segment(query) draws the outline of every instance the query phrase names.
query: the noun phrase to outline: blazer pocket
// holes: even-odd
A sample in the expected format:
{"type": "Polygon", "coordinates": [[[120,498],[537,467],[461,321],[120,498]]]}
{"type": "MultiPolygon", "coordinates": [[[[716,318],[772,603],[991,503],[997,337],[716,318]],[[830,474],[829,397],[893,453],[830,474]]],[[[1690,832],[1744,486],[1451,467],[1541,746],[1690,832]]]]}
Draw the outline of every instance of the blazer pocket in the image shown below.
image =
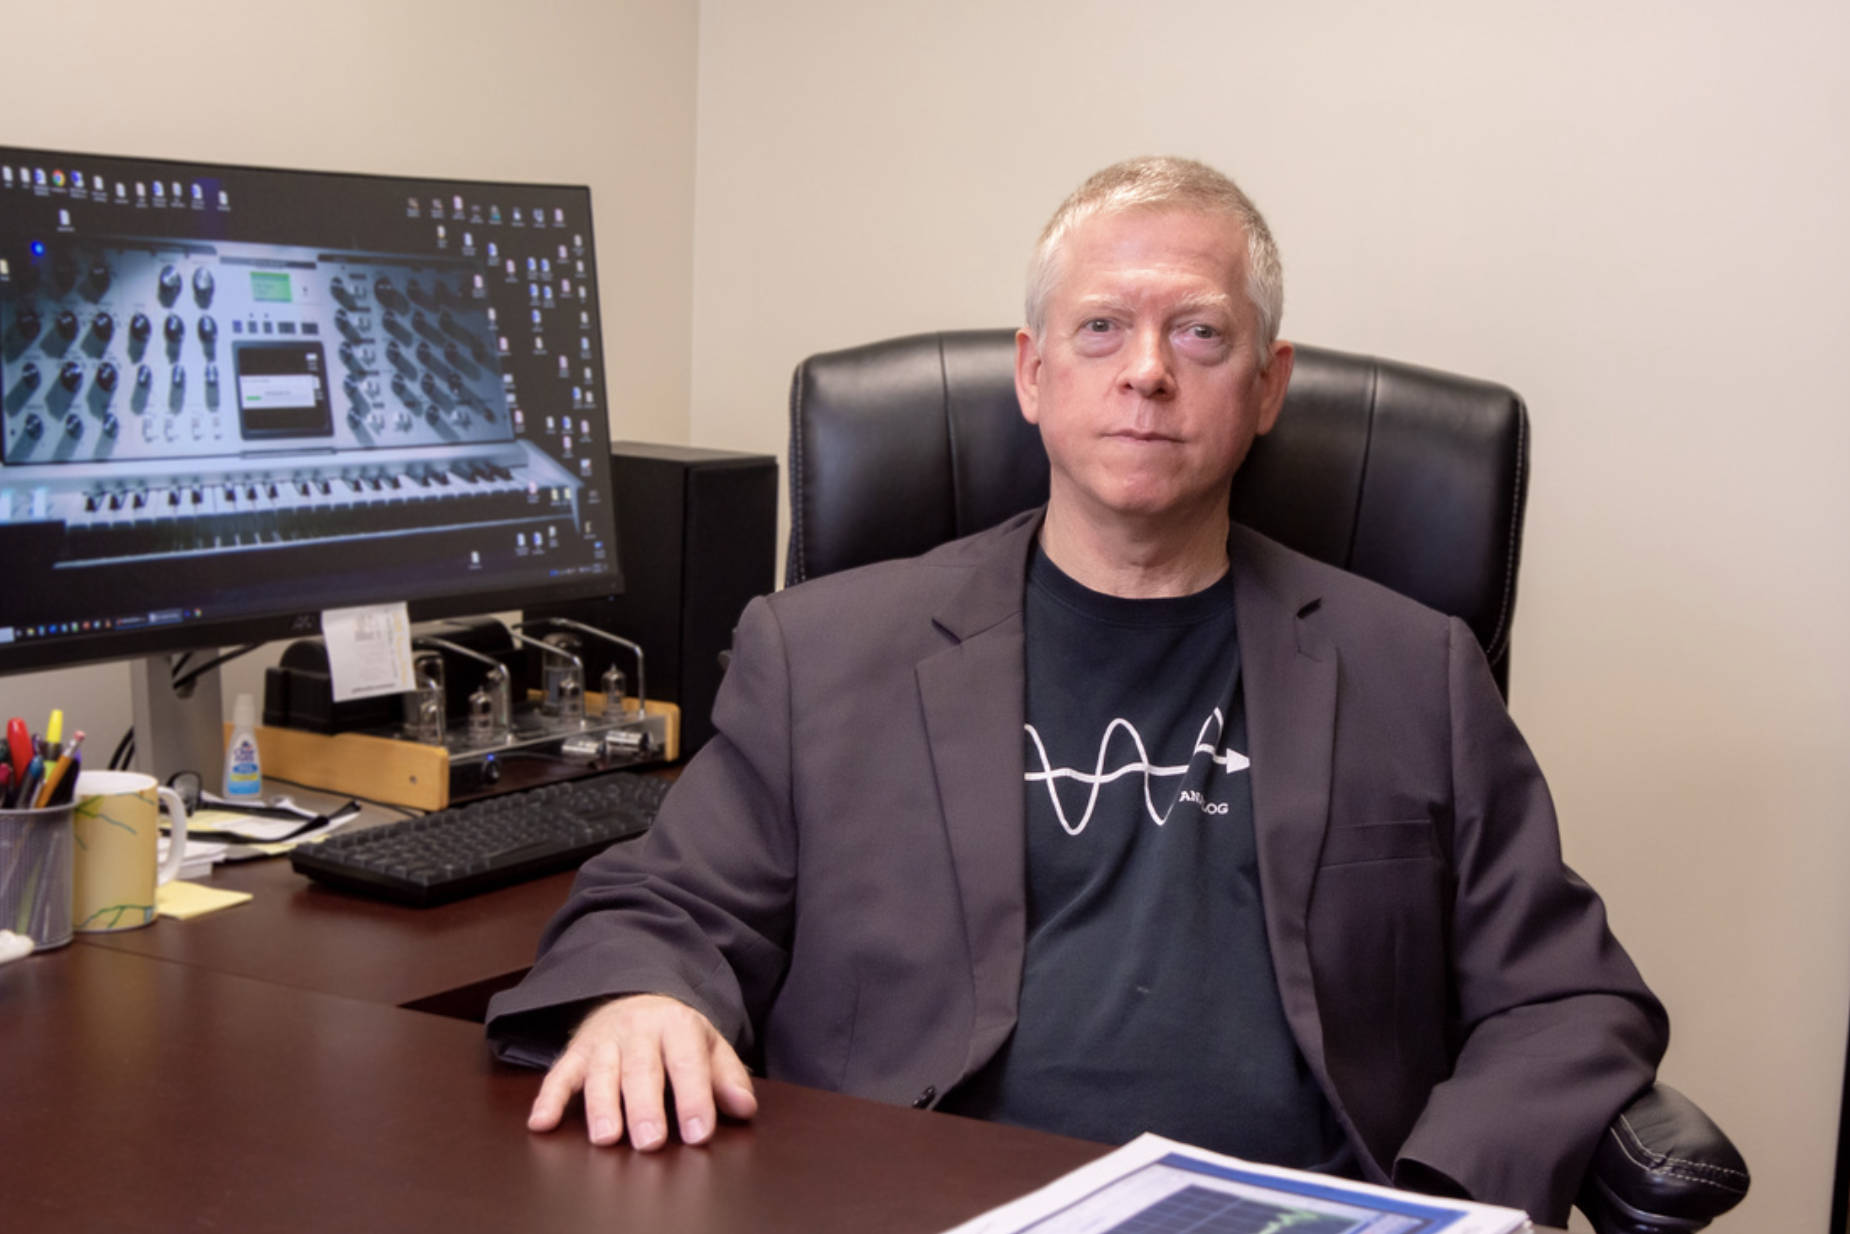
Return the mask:
{"type": "Polygon", "coordinates": [[[1334,827],[1327,833],[1319,865],[1324,868],[1364,863],[1413,859],[1439,860],[1441,856],[1435,827],[1432,819],[1423,818],[1334,827]]]}

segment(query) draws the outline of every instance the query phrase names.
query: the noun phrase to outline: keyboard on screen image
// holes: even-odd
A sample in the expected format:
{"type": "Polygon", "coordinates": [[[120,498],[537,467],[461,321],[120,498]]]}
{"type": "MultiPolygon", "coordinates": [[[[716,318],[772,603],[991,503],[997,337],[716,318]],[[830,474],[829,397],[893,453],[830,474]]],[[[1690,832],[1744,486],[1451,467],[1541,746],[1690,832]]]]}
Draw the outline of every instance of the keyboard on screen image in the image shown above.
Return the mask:
{"type": "Polygon", "coordinates": [[[318,843],[299,845],[289,855],[294,870],[308,877],[360,893],[418,907],[433,906],[578,866],[614,842],[639,834],[650,826],[671,781],[630,771],[614,772],[491,797],[389,824],[336,834],[318,843]]]}

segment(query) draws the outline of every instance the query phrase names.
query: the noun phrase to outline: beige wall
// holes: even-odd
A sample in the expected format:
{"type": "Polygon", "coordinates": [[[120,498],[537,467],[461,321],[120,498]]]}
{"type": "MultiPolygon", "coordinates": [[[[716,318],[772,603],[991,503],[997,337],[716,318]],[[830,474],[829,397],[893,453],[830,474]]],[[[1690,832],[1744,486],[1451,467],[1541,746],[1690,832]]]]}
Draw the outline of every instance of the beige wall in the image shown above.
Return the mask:
{"type": "Polygon", "coordinates": [[[1296,3],[941,0],[935,4],[702,2],[692,431],[699,444],[782,450],[789,371],[804,354],[910,330],[1015,323],[1025,249],[1059,198],[1090,169],[1137,152],[1203,156],[1239,176],[1267,211],[1285,252],[1288,336],[1498,378],[1523,392],[1534,414],[1536,454],[1512,702],[1557,790],[1569,860],[1605,893],[1622,936],[1672,1010],[1676,1034],[1664,1074],[1711,1109],[1743,1146],[1758,1177],[1754,1195],[1724,1231],[1821,1231],[1826,1223],[1850,990],[1850,826],[1846,826],[1850,488],[1837,479],[1850,448],[1842,358],[1849,334],[1850,10],[1840,3],[1296,3]]]}
{"type": "MultiPolygon", "coordinates": [[[[1837,2],[1703,3],[1188,3],[1015,0],[887,6],[856,0],[540,0],[525,4],[325,0],[311,10],[189,0],[152,11],[127,0],[91,0],[80,24],[48,5],[10,7],[7,44],[69,52],[11,57],[5,142],[337,169],[590,182],[596,197],[614,423],[621,436],[781,452],[789,371],[804,354],[911,330],[1015,322],[1026,246],[1059,197],[1096,165],[1147,150],[1196,154],[1235,172],[1266,208],[1286,253],[1291,336],[1501,379],[1525,393],[1536,421],[1536,467],[1515,658],[1514,705],[1561,800],[1568,859],[1606,893],[1619,930],[1673,1011],[1677,1034],[1664,1073],[1724,1121],[1756,1168],[1756,1194],[1722,1231],[1821,1231],[1825,1223],[1850,990],[1850,834],[1833,749],[1846,746],[1849,496],[1836,479],[1850,434],[1837,360],[1850,329],[1850,247],[1841,207],[1850,197],[1850,11],[1837,2]],[[235,108],[198,84],[212,75],[249,90],[235,108]]],[[[0,683],[7,709],[86,708],[110,744],[127,720],[119,667],[0,683]]]]}

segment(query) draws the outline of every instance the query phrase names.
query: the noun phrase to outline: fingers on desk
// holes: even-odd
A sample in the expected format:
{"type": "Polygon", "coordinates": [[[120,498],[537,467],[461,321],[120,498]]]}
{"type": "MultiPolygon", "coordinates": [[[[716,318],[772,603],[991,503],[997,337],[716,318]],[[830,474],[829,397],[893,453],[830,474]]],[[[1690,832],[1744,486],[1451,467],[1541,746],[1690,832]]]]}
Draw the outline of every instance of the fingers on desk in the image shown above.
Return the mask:
{"type": "Polygon", "coordinates": [[[712,1090],[721,1112],[732,1119],[749,1120],[757,1114],[757,1101],[749,1070],[728,1043],[715,1032],[714,1036],[713,1085],[712,1090]]]}
{"type": "Polygon", "coordinates": [[[698,1145],[712,1135],[719,1110],[734,1118],[751,1118],[757,1110],[748,1072],[733,1050],[702,1015],[678,1001],[661,996],[639,995],[611,1001],[587,1017],[543,1082],[527,1122],[534,1132],[556,1129],[574,1093],[583,1091],[589,1140],[597,1144],[617,1144],[627,1133],[632,1146],[646,1152],[668,1142],[667,1092],[673,1091],[682,1141],[698,1145]]]}
{"type": "Polygon", "coordinates": [[[562,1120],[565,1109],[584,1083],[584,1058],[568,1049],[555,1063],[544,1078],[529,1115],[528,1126],[531,1131],[544,1132],[556,1129],[562,1120]]]}

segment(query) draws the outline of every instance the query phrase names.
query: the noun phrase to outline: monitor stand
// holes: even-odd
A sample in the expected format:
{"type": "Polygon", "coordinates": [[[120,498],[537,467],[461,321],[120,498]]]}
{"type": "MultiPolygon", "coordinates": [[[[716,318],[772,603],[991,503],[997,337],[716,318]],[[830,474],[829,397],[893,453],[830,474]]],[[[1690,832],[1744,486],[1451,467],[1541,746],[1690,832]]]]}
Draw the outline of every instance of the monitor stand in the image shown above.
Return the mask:
{"type": "Polygon", "coordinates": [[[171,658],[161,653],[130,664],[137,767],[165,784],[177,771],[196,771],[205,791],[221,794],[225,745],[223,701],[218,667],[200,674],[180,692],[174,691],[171,658]]]}

